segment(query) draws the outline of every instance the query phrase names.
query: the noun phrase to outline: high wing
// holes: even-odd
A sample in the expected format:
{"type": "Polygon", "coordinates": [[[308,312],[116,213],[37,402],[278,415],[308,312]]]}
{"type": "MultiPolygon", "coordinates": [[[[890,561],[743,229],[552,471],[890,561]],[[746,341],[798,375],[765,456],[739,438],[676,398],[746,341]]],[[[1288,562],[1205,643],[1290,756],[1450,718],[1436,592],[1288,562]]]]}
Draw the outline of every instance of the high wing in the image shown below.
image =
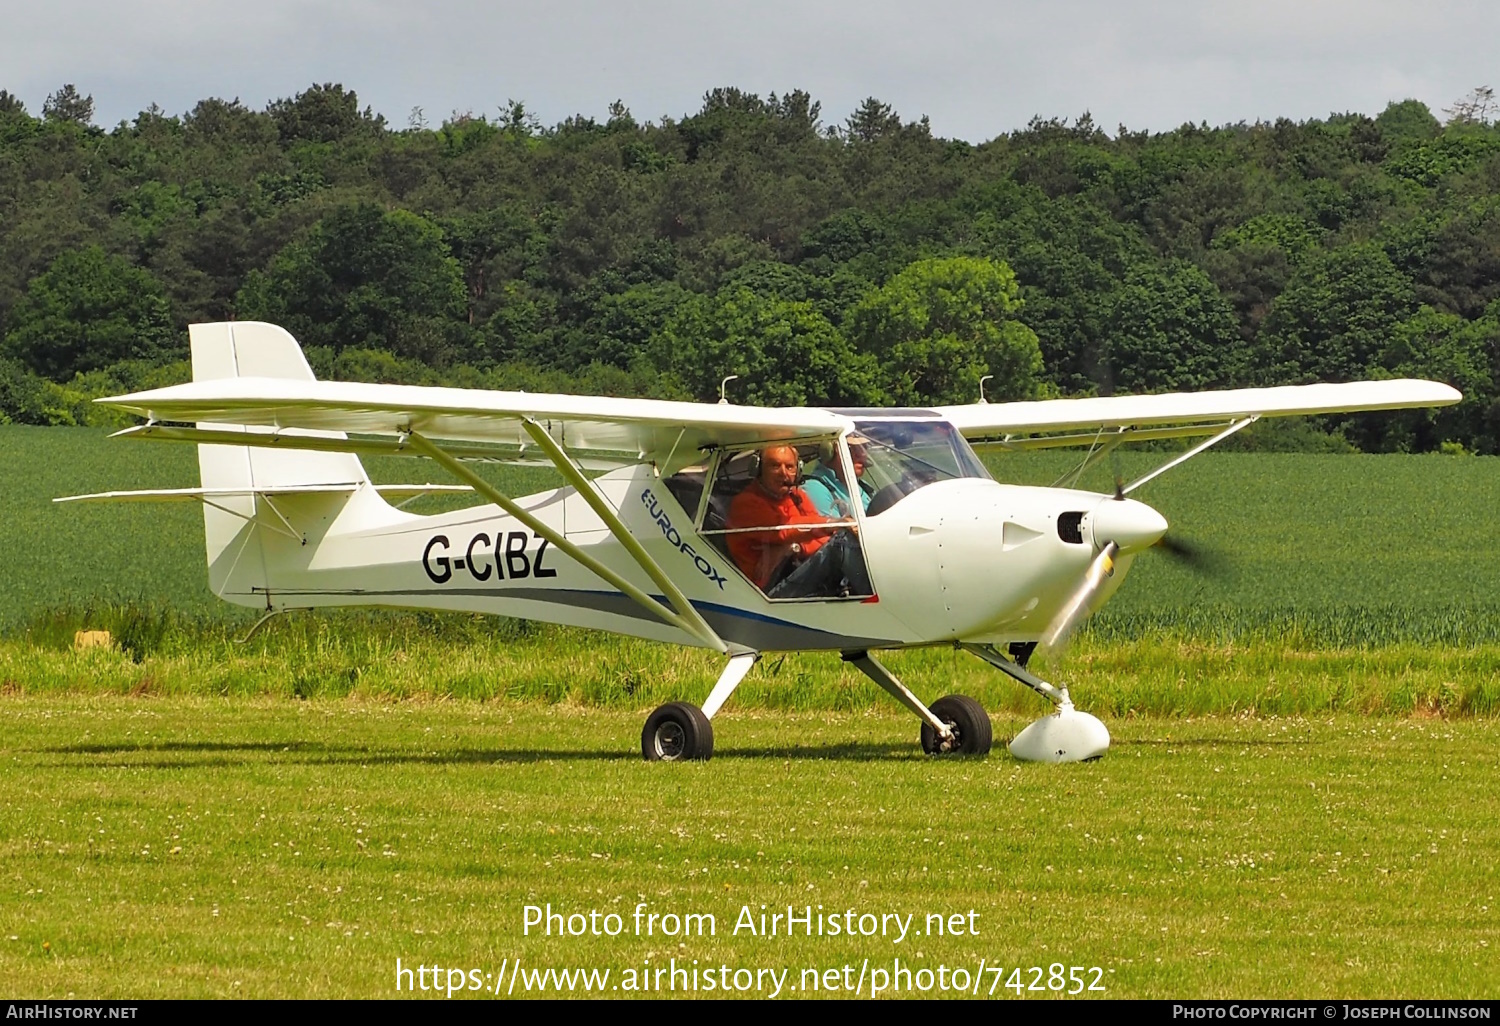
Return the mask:
{"type": "Polygon", "coordinates": [[[1081,465],[1069,474],[1075,484],[1090,466],[1126,442],[1211,436],[1129,484],[1116,480],[1117,494],[1123,496],[1186,461],[1261,418],[1444,406],[1460,402],[1463,394],[1446,384],[1423,380],[1397,379],[1276,387],[954,406],[938,408],[979,451],[1018,451],[1088,445],[1089,450],[1081,465]]]}
{"type": "Polygon", "coordinates": [[[723,654],[731,650],[635,536],[583,471],[649,459],[663,476],[703,459],[704,449],[840,436],[853,424],[842,414],[816,409],[768,409],[711,404],[314,380],[291,336],[271,325],[204,325],[194,340],[194,382],[98,401],[145,417],[149,423],[120,433],[129,436],[233,446],[325,452],[408,454],[429,457],[537,534],[653,614],[723,654]],[[536,517],[466,465],[469,460],[551,463],[598,515],[616,539],[667,600],[665,605],[536,517]],[[237,371],[258,358],[286,376],[199,376],[200,351],[206,368],[216,348],[233,354],[237,371]]]}
{"type": "Polygon", "coordinates": [[[1131,432],[1135,439],[1212,434],[1233,423],[1254,418],[1384,410],[1452,405],[1463,399],[1459,391],[1445,384],[1424,380],[1400,379],[1260,388],[1003,403],[981,403],[937,408],[970,442],[1009,450],[1087,444],[1103,435],[1131,432]]]}
{"type": "MultiPolygon", "coordinates": [[[[573,454],[678,465],[694,460],[701,449],[841,434],[852,422],[842,414],[814,408],[777,409],[669,401],[273,378],[242,377],[204,380],[97,401],[144,416],[150,423],[124,432],[135,436],[244,443],[244,437],[213,439],[213,427],[173,428],[160,422],[226,423],[271,429],[272,437],[254,443],[361,452],[405,452],[403,437],[413,433],[444,440],[459,458],[520,458],[534,443],[536,426],[573,454]],[[300,434],[308,430],[394,437],[399,440],[317,439],[300,434]]],[[[1233,432],[1261,417],[1383,410],[1450,405],[1463,398],[1457,390],[1436,381],[1394,380],[938,407],[938,411],[979,449],[1021,450],[1233,432]]]]}
{"type": "MultiPolygon", "coordinates": [[[[269,428],[286,448],[327,448],[345,452],[407,452],[400,440],[413,433],[444,441],[446,449],[461,458],[518,458],[530,451],[543,460],[533,432],[538,428],[575,456],[598,455],[599,461],[655,459],[665,473],[700,458],[704,448],[840,435],[852,422],[844,415],[812,408],[778,409],[669,401],[275,378],[241,377],[204,380],[97,401],[144,416],[150,423],[124,432],[135,436],[247,444],[244,434],[222,439],[208,436],[214,423],[269,428]],[[379,436],[375,439],[315,438],[298,433],[309,430],[379,436]],[[202,429],[159,425],[162,421],[203,424],[202,429]]],[[[271,439],[257,439],[253,444],[277,444],[271,439]]]]}

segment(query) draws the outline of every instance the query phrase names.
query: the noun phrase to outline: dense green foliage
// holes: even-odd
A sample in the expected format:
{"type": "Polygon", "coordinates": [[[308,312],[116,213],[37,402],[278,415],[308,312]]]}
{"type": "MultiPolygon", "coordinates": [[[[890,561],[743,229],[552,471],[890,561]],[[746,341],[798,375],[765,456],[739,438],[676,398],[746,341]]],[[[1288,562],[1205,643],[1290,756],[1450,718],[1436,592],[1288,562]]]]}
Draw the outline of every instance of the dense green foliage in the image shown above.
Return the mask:
{"type": "Polygon", "coordinates": [[[4,338],[4,354],[17,360],[43,377],[60,380],[129,360],[157,360],[179,354],[173,350],[176,337],[169,320],[167,300],[160,285],[152,275],[117,256],[108,256],[96,245],[61,254],[44,273],[32,280],[25,294],[10,313],[10,328],[4,338]]]}
{"type": "Polygon", "coordinates": [[[888,396],[898,404],[913,405],[928,401],[962,404],[978,395],[980,378],[988,373],[998,379],[991,394],[1000,399],[1035,398],[1043,361],[1035,333],[1014,319],[1022,305],[1015,276],[1007,265],[979,258],[963,257],[915,261],[879,288],[868,293],[850,312],[850,334],[879,361],[888,396]]]}
{"type": "Polygon", "coordinates": [[[255,316],[283,323],[309,345],[320,374],[713,399],[722,376],[740,374],[731,396],[756,403],[921,403],[973,399],[984,374],[992,397],[1211,387],[1394,375],[1436,376],[1464,389],[1466,402],[1442,413],[1322,424],[1369,450],[1500,449],[1500,129],[1473,115],[1441,125],[1421,102],[1399,101],[1377,115],[1106,134],[1090,120],[1041,120],[978,145],[940,138],[872,98],[841,125],[826,125],[812,97],[714,89],[690,115],[641,123],[617,102],[604,120],[578,115],[548,129],[515,102],[492,118],[457,112],[437,127],[392,128],[339,85],[319,85],[260,110],[213,98],[176,117],[154,107],[106,132],[92,125],[92,101],[69,86],[50,97],[38,119],[7,93],[0,114],[0,417],[42,425],[100,418],[82,400],[143,381],[183,353],[181,327],[200,320],[255,316]]]}

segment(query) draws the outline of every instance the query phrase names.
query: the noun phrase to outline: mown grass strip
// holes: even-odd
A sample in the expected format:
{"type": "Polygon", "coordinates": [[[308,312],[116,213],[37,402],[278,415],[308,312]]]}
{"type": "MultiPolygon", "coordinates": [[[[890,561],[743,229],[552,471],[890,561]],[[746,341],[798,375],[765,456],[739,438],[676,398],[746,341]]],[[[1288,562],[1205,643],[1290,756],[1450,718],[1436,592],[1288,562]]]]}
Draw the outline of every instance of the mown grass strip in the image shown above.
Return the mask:
{"type": "MultiPolygon", "coordinates": [[[[540,966],[641,967],[650,962],[817,970],[901,958],[906,965],[1103,966],[1108,995],[1120,997],[1495,997],[1500,885],[1492,854],[1500,847],[1500,745],[1488,723],[1351,717],[1117,721],[1113,751],[1099,763],[1058,767],[920,757],[909,715],[729,711],[720,722],[716,759],[707,765],[646,765],[633,750],[640,719],[633,711],[510,703],[235,700],[8,695],[0,700],[7,726],[0,748],[0,982],[9,993],[38,997],[380,997],[393,995],[395,962],[497,969],[506,957],[540,966]],[[976,912],[977,936],[765,938],[731,930],[741,907],[913,914],[976,912]],[[652,911],[715,915],[712,938],[522,936],[522,906],[629,912],[641,901],[652,911]]],[[[996,735],[1012,734],[1025,719],[1000,716],[996,735]]]]}

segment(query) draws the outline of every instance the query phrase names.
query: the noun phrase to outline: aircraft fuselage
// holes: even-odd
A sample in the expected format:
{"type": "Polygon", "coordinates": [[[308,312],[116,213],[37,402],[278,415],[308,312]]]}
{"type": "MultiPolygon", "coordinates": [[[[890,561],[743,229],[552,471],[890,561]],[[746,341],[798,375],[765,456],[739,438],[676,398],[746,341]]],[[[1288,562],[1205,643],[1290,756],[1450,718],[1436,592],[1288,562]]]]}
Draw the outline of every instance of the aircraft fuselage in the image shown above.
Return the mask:
{"type": "MultiPolygon", "coordinates": [[[[1086,491],[1013,485],[978,478],[938,481],[919,488],[877,516],[858,516],[858,535],[874,593],[873,597],[768,599],[695,524],[648,464],[605,473],[594,482],[631,532],[726,642],[750,650],[890,648],[956,641],[992,643],[1035,640],[1073,591],[1109,534],[1124,550],[1103,599],[1123,580],[1134,551],[1160,537],[1166,522],[1143,504],[1086,491]]],[[[348,497],[297,495],[278,502],[279,511],[306,541],[243,524],[239,541],[224,548],[210,574],[216,591],[229,602],[271,609],[358,605],[465,611],[569,624],[676,643],[700,642],[657,618],[493,504],[422,517],[394,509],[366,486],[348,497]]],[[[575,488],[561,488],[518,499],[519,506],[651,595],[659,591],[575,488]]]]}

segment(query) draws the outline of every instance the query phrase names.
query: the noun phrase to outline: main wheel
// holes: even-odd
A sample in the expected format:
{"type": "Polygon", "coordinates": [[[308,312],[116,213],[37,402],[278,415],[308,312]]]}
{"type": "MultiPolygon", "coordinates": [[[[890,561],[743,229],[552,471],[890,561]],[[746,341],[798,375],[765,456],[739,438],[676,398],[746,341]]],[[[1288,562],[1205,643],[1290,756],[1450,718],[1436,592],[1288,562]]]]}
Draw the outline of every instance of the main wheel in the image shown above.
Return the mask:
{"type": "Polygon", "coordinates": [[[658,707],[648,718],[643,729],[641,741],[643,757],[648,761],[664,761],[709,760],[713,751],[713,731],[711,722],[698,706],[675,701],[658,707]]]}
{"type": "Polygon", "coordinates": [[[992,745],[992,728],[990,719],[983,708],[976,700],[964,695],[948,695],[931,703],[930,710],[941,720],[949,726],[954,736],[949,742],[940,738],[935,729],[924,721],[921,727],[921,746],[928,755],[951,753],[979,755],[988,754],[992,745]]]}

